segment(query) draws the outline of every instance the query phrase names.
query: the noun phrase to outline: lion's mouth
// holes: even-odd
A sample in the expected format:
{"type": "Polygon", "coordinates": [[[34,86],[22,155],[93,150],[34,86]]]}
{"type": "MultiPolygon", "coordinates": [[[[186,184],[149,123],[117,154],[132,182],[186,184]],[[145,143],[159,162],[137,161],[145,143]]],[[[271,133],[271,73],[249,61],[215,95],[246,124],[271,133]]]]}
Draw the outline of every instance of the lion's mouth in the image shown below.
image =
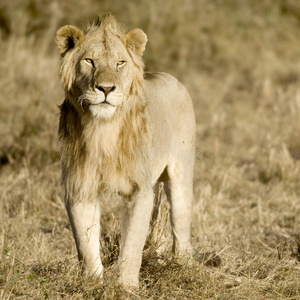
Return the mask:
{"type": "Polygon", "coordinates": [[[107,101],[103,101],[103,102],[91,104],[89,107],[89,109],[93,116],[97,117],[98,118],[102,118],[107,119],[112,117],[116,110],[116,106],[107,101]]]}
{"type": "Polygon", "coordinates": [[[112,104],[106,100],[102,101],[104,102],[95,103],[91,103],[90,106],[107,105],[111,106],[115,107],[116,106],[112,104]]]}

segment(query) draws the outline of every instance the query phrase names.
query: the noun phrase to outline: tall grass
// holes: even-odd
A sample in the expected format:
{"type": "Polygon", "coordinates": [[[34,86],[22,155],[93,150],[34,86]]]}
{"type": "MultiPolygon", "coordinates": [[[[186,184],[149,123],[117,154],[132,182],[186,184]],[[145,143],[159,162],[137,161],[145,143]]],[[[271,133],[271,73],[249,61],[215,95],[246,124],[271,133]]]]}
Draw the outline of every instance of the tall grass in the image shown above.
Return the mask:
{"type": "Polygon", "coordinates": [[[292,0],[239,0],[161,0],[103,1],[91,0],[69,1],[5,0],[0,3],[0,198],[0,299],[61,299],[124,299],[128,298],[175,299],[298,299],[300,295],[300,200],[300,90],[299,83],[300,61],[300,4],[292,0]],[[104,285],[94,281],[81,280],[74,242],[64,207],[60,185],[60,169],[57,145],[58,107],[63,98],[58,76],[60,59],[54,43],[55,32],[61,25],[70,24],[84,26],[88,20],[108,10],[131,29],[140,26],[147,34],[149,40],[145,55],[146,70],[169,72],[181,80],[187,87],[193,99],[197,122],[197,157],[194,184],[194,202],[192,226],[192,244],[200,251],[219,251],[223,261],[221,267],[214,269],[197,264],[181,266],[171,260],[168,247],[161,255],[159,264],[153,263],[146,251],[140,278],[142,288],[134,295],[126,294],[116,283],[113,265],[117,256],[119,229],[117,201],[107,201],[102,205],[103,221],[102,251],[106,269],[104,285]]]}

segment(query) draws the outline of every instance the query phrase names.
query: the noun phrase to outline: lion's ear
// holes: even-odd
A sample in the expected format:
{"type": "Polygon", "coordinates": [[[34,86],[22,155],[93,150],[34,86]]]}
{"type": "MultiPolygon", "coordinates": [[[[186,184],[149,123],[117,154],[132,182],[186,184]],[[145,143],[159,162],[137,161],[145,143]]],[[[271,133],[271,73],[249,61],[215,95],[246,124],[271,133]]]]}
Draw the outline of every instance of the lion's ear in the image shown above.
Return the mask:
{"type": "Polygon", "coordinates": [[[126,39],[127,45],[133,49],[137,55],[142,56],[145,50],[145,48],[147,41],[147,35],[140,29],[134,29],[132,30],[126,34],[126,39]]]}
{"type": "Polygon", "coordinates": [[[67,25],[62,27],[57,31],[56,36],[56,43],[60,52],[61,56],[63,56],[71,49],[75,47],[79,40],[83,35],[82,31],[76,27],[71,25],[67,25]]]}

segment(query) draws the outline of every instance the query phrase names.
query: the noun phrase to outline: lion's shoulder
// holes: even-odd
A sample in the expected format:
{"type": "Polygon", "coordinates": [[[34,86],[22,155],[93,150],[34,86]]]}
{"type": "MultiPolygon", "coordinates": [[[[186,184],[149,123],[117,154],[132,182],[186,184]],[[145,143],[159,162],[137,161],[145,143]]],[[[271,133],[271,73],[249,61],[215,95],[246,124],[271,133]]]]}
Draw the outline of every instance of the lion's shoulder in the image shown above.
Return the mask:
{"type": "Polygon", "coordinates": [[[176,78],[169,74],[164,72],[145,72],[144,75],[144,79],[146,83],[152,83],[156,84],[163,83],[167,83],[178,82],[178,80],[176,78]]]}
{"type": "Polygon", "coordinates": [[[182,83],[177,79],[171,75],[167,73],[159,72],[146,72],[144,75],[144,91],[149,107],[153,106],[158,107],[166,111],[172,111],[176,112],[176,114],[180,113],[182,106],[188,106],[192,112],[191,104],[192,102],[188,92],[182,83]]]}

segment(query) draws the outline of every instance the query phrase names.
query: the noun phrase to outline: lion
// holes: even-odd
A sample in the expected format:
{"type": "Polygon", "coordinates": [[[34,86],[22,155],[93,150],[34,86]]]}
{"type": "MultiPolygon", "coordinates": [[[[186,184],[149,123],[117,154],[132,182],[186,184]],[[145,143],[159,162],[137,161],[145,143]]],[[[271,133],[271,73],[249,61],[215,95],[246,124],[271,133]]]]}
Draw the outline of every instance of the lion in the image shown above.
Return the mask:
{"type": "Polygon", "coordinates": [[[122,227],[119,256],[117,266],[120,282],[125,287],[138,287],[138,277],[142,259],[142,254],[149,227],[153,202],[153,188],[162,181],[169,204],[173,237],[173,251],[176,256],[190,256],[194,252],[190,242],[190,229],[193,195],[193,175],[195,152],[195,118],[191,99],[186,89],[177,79],[165,73],[145,73],[142,58],[147,41],[147,36],[140,28],[126,32],[111,14],[105,14],[83,31],[75,26],[65,25],[57,31],[56,42],[62,58],[60,75],[65,92],[65,99],[60,107],[59,140],[62,168],[62,180],[66,207],[76,244],[79,259],[82,263],[84,276],[103,277],[103,267],[100,256],[100,204],[101,196],[117,193],[123,197],[122,227]]]}

